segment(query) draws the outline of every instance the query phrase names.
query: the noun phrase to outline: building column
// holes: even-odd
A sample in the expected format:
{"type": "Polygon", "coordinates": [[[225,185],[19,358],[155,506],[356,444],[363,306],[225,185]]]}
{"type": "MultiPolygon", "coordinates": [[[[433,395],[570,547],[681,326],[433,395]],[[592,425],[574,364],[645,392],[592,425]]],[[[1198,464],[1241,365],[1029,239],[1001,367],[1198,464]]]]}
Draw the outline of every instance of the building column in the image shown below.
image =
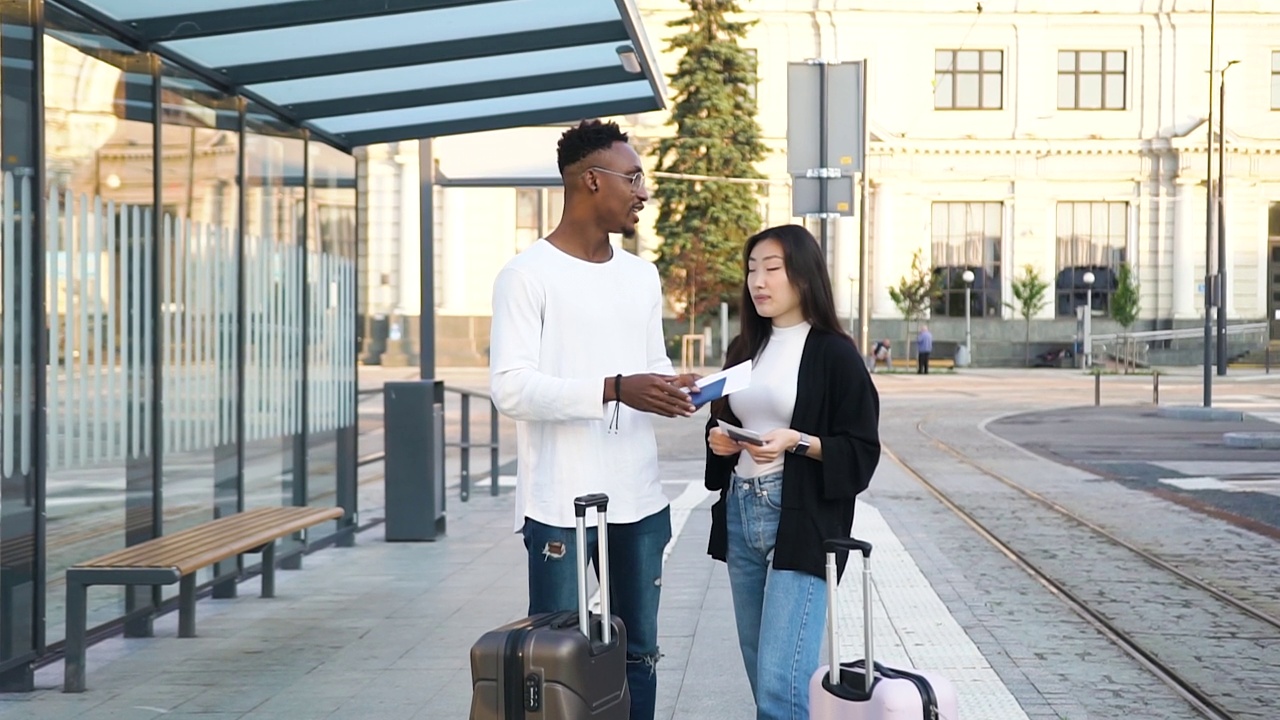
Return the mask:
{"type": "Polygon", "coordinates": [[[420,170],[418,162],[418,141],[406,141],[399,144],[396,160],[399,177],[399,200],[396,204],[400,215],[397,223],[399,232],[398,265],[394,270],[397,281],[397,313],[406,317],[418,317],[421,312],[421,269],[422,235],[420,225],[420,170]]]}
{"type": "MultiPolygon", "coordinates": [[[[452,187],[444,189],[443,202],[443,238],[438,238],[436,242],[441,243],[444,269],[441,274],[443,287],[442,308],[454,314],[468,314],[467,285],[469,266],[467,252],[476,252],[474,247],[468,247],[473,219],[468,214],[471,206],[483,207],[483,203],[470,203],[470,196],[474,193],[497,193],[494,189],[476,189],[461,187],[452,187]]],[[[508,190],[513,201],[515,193],[508,190]]],[[[508,240],[508,249],[513,244],[508,240]]],[[[506,237],[515,236],[513,232],[506,237]]]]}
{"type": "Polygon", "coordinates": [[[896,186],[888,182],[879,182],[874,186],[873,260],[872,276],[873,280],[871,306],[875,317],[896,317],[897,311],[888,292],[893,283],[895,226],[894,221],[896,194],[896,186]]]}
{"type": "Polygon", "coordinates": [[[1197,263],[1204,261],[1201,256],[1205,230],[1203,218],[1198,219],[1195,211],[1197,204],[1197,193],[1204,195],[1199,183],[1189,179],[1178,179],[1176,183],[1176,203],[1172,268],[1172,315],[1175,320],[1199,317],[1196,302],[1196,289],[1194,274],[1197,263]]]}

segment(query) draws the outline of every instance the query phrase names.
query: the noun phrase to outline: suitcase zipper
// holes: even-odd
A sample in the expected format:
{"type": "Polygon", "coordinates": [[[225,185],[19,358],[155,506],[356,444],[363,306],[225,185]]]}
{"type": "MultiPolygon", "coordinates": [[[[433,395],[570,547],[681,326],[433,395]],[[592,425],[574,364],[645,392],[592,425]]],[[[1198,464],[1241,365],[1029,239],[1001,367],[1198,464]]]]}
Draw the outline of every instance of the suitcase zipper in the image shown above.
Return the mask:
{"type": "Polygon", "coordinates": [[[504,649],[503,688],[504,696],[503,703],[505,710],[504,720],[526,720],[526,705],[527,679],[524,674],[524,651],[526,638],[532,630],[553,625],[555,621],[562,613],[547,613],[531,617],[524,626],[512,629],[506,637],[504,649]]]}
{"type": "Polygon", "coordinates": [[[519,628],[511,631],[507,636],[504,651],[505,662],[503,684],[505,713],[504,720],[525,720],[524,708],[523,645],[528,632],[528,628],[519,628]]]}

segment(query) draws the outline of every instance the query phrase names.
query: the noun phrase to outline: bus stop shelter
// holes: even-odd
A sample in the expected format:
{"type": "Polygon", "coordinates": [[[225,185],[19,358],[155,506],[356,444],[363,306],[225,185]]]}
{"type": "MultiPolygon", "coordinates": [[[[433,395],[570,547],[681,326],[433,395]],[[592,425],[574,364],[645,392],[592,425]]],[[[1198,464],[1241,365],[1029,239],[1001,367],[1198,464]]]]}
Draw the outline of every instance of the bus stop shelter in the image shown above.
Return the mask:
{"type": "MultiPolygon", "coordinates": [[[[4,409],[0,425],[0,691],[31,689],[33,667],[57,653],[62,568],[108,546],[130,546],[175,531],[180,483],[191,482],[191,518],[243,511],[247,501],[307,506],[321,496],[347,511],[328,537],[347,537],[355,530],[355,351],[359,231],[354,148],[421,138],[423,308],[432,308],[432,137],[662,110],[666,91],[632,0],[14,0],[1,12],[0,87],[5,272],[0,275],[4,409]],[[84,518],[45,511],[91,501],[102,504],[101,541],[93,548],[66,543],[84,518]],[[262,482],[247,488],[253,443],[269,449],[262,482]],[[84,377],[101,380],[109,401],[69,405],[69,397],[86,397],[84,377]],[[93,413],[72,428],[75,407],[93,413]],[[212,393],[196,381],[213,371],[212,393]],[[53,560],[54,536],[67,547],[53,560]],[[312,458],[322,436],[325,460],[312,458]]],[[[97,629],[124,622],[167,598],[130,591],[90,619],[97,629]]],[[[434,375],[433,348],[423,347],[422,376],[434,375]]],[[[434,337],[434,316],[424,311],[422,337],[434,337]]]]}

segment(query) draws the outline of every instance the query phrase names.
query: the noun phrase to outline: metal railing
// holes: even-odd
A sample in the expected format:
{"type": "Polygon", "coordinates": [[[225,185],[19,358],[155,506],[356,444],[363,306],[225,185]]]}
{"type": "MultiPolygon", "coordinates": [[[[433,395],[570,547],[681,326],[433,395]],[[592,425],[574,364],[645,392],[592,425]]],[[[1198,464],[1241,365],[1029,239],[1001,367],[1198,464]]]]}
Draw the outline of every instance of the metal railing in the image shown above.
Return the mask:
{"type": "MultiPolygon", "coordinates": [[[[1198,327],[1180,329],[1101,334],[1090,336],[1092,356],[1097,359],[1110,358],[1122,366],[1135,368],[1149,366],[1156,351],[1165,354],[1197,349],[1197,362],[1199,350],[1203,347],[1203,329],[1198,327]]],[[[1265,348],[1269,337],[1269,323],[1241,323],[1227,326],[1225,334],[1259,349],[1265,348]]]]}
{"type": "Polygon", "coordinates": [[[461,401],[460,412],[460,440],[456,443],[445,442],[446,447],[456,447],[460,449],[460,499],[464,502],[469,500],[471,489],[470,461],[472,448],[488,448],[490,453],[490,495],[495,496],[499,495],[499,415],[496,407],[487,393],[445,386],[446,395],[451,392],[459,395],[461,401]],[[490,422],[489,443],[472,443],[471,438],[471,398],[482,398],[489,406],[489,418],[490,422]]]}
{"type": "MultiPolygon", "coordinates": [[[[450,393],[458,395],[460,400],[459,413],[460,430],[458,442],[445,442],[445,448],[458,448],[460,452],[460,499],[464,502],[469,500],[472,487],[471,458],[473,449],[488,449],[490,456],[490,495],[495,496],[499,495],[499,459],[500,449],[499,414],[489,395],[483,392],[447,386],[444,388],[447,398],[450,393]],[[482,400],[489,405],[489,433],[488,442],[473,442],[471,434],[471,403],[473,398],[482,400]]],[[[385,461],[385,451],[377,451],[360,456],[357,461],[358,467],[385,461]]],[[[382,395],[383,388],[372,388],[357,391],[362,400],[374,395],[382,395]]],[[[445,409],[447,415],[449,404],[446,399],[445,409]]]]}

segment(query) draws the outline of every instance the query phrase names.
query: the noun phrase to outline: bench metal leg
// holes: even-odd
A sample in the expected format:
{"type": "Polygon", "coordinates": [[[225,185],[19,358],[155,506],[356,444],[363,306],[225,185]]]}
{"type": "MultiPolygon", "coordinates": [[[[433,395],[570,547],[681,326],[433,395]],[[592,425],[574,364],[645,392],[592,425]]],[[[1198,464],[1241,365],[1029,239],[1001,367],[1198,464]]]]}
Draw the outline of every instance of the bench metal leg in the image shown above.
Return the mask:
{"type": "Polygon", "coordinates": [[[182,577],[180,581],[179,616],[179,638],[191,638],[196,636],[195,626],[196,582],[195,572],[182,577]]]}
{"type": "Polygon", "coordinates": [[[275,542],[270,542],[262,549],[261,598],[275,598],[275,542]]]}
{"type": "Polygon", "coordinates": [[[153,629],[154,607],[151,603],[152,586],[146,586],[130,585],[125,587],[126,595],[126,613],[131,613],[141,608],[147,609],[147,613],[143,616],[127,621],[124,626],[124,636],[132,638],[150,637],[154,635],[153,629]]]}
{"type": "Polygon", "coordinates": [[[237,577],[240,569],[240,560],[237,556],[226,563],[216,563],[213,567],[214,577],[220,577],[226,571],[228,564],[237,575],[222,581],[214,583],[212,587],[212,598],[217,599],[233,599],[237,597],[238,589],[237,577]]]}
{"type": "Polygon", "coordinates": [[[13,667],[5,671],[0,671],[0,692],[31,692],[35,690],[34,675],[34,662],[28,662],[13,667]]]}
{"type": "Polygon", "coordinates": [[[65,644],[64,693],[77,693],[85,691],[85,671],[87,610],[87,585],[73,578],[72,572],[68,572],[66,583],[65,627],[66,637],[65,644]]]}

